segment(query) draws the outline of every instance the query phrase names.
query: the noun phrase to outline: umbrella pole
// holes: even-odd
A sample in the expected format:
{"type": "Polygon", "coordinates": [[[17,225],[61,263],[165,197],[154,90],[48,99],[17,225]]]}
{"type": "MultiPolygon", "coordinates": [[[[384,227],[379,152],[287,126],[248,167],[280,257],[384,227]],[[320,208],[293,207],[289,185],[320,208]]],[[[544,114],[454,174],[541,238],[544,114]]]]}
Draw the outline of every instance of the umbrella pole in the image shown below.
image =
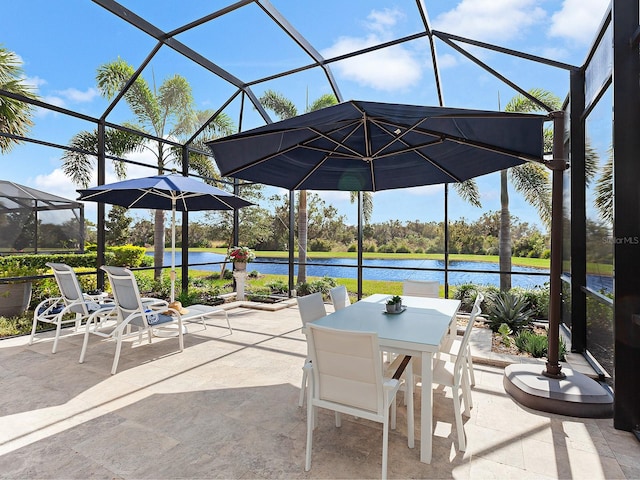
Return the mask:
{"type": "Polygon", "coordinates": [[[176,231],[175,221],[176,201],[175,197],[172,197],[172,220],[171,225],[172,237],[171,246],[172,250],[171,257],[171,270],[170,274],[171,286],[171,302],[175,302],[175,282],[176,278],[175,265],[175,229],[176,231]]]}
{"type": "Polygon", "coordinates": [[[548,360],[543,375],[552,378],[560,379],[565,377],[559,362],[559,332],[561,312],[562,290],[560,277],[562,273],[563,225],[563,179],[564,171],[569,167],[564,159],[563,138],[564,117],[562,112],[553,112],[554,132],[553,159],[548,165],[552,172],[552,209],[551,242],[550,289],[548,347],[548,360]]]}

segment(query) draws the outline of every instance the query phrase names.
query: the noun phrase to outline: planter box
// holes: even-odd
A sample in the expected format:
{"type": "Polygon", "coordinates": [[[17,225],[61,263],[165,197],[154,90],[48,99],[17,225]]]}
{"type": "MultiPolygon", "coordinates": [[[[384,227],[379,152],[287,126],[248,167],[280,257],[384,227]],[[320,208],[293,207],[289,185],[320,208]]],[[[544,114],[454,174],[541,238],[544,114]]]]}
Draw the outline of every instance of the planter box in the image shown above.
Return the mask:
{"type": "Polygon", "coordinates": [[[30,302],[32,290],[32,282],[20,282],[22,283],[0,284],[0,316],[11,317],[23,314],[27,309],[30,302]]]}

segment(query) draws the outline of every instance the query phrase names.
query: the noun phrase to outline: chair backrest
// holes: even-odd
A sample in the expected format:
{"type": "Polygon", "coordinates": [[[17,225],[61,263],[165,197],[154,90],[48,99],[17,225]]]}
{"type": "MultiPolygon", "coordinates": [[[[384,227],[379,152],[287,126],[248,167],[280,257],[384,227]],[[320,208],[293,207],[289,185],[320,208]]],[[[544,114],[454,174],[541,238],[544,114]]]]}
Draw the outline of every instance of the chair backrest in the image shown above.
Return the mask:
{"type": "Polygon", "coordinates": [[[467,326],[466,327],[462,339],[459,344],[459,349],[456,355],[455,367],[454,371],[456,375],[461,374],[463,363],[466,362],[466,356],[468,353],[467,347],[476,316],[481,313],[480,305],[484,299],[484,294],[478,293],[469,317],[467,326]]]}
{"type": "Polygon", "coordinates": [[[121,320],[125,319],[133,313],[137,312],[141,313],[140,321],[133,321],[132,323],[144,326],[148,326],[146,320],[145,309],[142,303],[136,279],[132,271],[124,267],[108,266],[99,267],[107,273],[118,312],[121,320]]]}
{"type": "Polygon", "coordinates": [[[297,297],[297,302],[303,326],[303,330],[307,325],[307,323],[326,316],[326,311],[322,295],[322,293],[318,292],[305,296],[297,297]]]}
{"type": "Polygon", "coordinates": [[[71,312],[85,315],[89,315],[87,305],[84,301],[83,292],[73,268],[66,264],[49,262],[45,264],[53,270],[54,276],[64,302],[67,307],[71,305],[70,310],[71,312]]]}
{"type": "Polygon", "coordinates": [[[378,338],[376,332],[358,332],[332,329],[310,323],[308,327],[309,352],[313,367],[314,384],[313,391],[314,399],[338,404],[380,414],[384,412],[383,387],[383,377],[378,338]]]}
{"type": "Polygon", "coordinates": [[[346,307],[351,304],[349,296],[346,287],[343,285],[341,285],[333,288],[329,291],[332,303],[336,311],[346,307]]]}
{"type": "Polygon", "coordinates": [[[438,281],[403,280],[403,295],[410,296],[437,298],[439,297],[440,286],[438,281]]]}

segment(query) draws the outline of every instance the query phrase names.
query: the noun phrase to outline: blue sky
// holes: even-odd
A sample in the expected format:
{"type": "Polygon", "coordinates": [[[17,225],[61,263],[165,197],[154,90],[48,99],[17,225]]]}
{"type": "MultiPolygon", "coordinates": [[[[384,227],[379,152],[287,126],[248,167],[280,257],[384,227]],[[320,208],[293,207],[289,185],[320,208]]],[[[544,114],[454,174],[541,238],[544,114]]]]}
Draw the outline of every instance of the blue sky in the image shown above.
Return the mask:
{"type": "MultiPolygon", "coordinates": [[[[22,57],[25,76],[47,102],[99,118],[109,103],[95,89],[96,67],[120,56],[137,68],[157,42],[89,0],[31,0],[27,2],[3,2],[3,22],[0,44],[22,57]]],[[[434,29],[575,65],[582,65],[609,0],[468,0],[456,1],[424,0],[434,29]]],[[[327,58],[421,31],[415,0],[390,0],[301,2],[288,0],[272,0],[272,4],[327,58]]],[[[245,82],[310,63],[309,58],[265,17],[264,13],[253,3],[176,38],[245,82]]],[[[331,65],[345,101],[351,99],[430,105],[438,104],[427,41],[421,40],[331,65]]],[[[499,102],[502,107],[517,93],[441,42],[436,43],[446,106],[497,110],[499,102]]],[[[60,169],[61,150],[35,145],[20,145],[0,158],[3,173],[0,177],[69,198],[77,198],[75,187],[60,169]]],[[[235,89],[168,48],[163,48],[142,75],[152,85],[175,73],[185,76],[192,86],[197,108],[219,109],[235,89]]],[[[441,185],[375,193],[373,221],[398,220],[442,220],[444,207],[441,185]]],[[[544,88],[564,99],[568,91],[569,73],[493,52],[472,49],[475,55],[523,88],[544,88]]],[[[121,0],[122,5],[167,32],[231,2],[121,0]]],[[[258,96],[267,88],[282,92],[303,111],[307,103],[330,91],[326,78],[320,72],[313,70],[253,87],[258,96]]],[[[93,124],[39,109],[30,136],[64,145],[80,130],[93,129],[93,124]]],[[[449,208],[451,218],[474,219],[491,210],[499,210],[499,187],[497,173],[477,179],[484,208],[472,208],[452,193],[449,208]]],[[[604,160],[610,140],[611,111],[606,104],[593,114],[587,128],[593,145],[604,160]]],[[[348,192],[322,192],[323,199],[335,205],[351,224],[356,222],[356,208],[348,201],[348,192]]],[[[535,211],[511,190],[511,212],[524,221],[538,223],[535,211]]],[[[134,118],[123,103],[107,119],[116,123],[134,118]]],[[[244,130],[263,124],[251,107],[245,109],[244,130]]],[[[236,122],[239,117],[239,102],[233,102],[226,111],[236,122]]],[[[150,169],[130,168],[129,177],[151,175],[150,169]]],[[[95,219],[95,205],[87,204],[86,218],[95,219]]],[[[151,161],[143,153],[130,157],[142,161],[151,161]]],[[[117,178],[109,171],[107,182],[117,178]]]]}

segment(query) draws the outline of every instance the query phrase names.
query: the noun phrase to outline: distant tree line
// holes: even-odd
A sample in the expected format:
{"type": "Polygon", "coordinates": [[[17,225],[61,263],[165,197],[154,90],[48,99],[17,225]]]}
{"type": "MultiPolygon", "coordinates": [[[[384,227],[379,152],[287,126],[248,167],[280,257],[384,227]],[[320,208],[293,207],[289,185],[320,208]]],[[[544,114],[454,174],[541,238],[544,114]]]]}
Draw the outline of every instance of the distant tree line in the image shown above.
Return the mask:
{"type": "MultiPolygon", "coordinates": [[[[444,253],[444,222],[432,222],[388,220],[384,222],[367,224],[364,228],[364,250],[370,252],[399,253],[444,253]]],[[[275,195],[268,199],[271,209],[255,206],[240,210],[240,243],[258,250],[287,250],[289,235],[289,214],[288,195],[275,195]]],[[[357,239],[357,226],[347,224],[346,217],[316,194],[307,192],[309,251],[356,251],[357,239]]],[[[486,213],[474,222],[463,218],[449,222],[449,253],[499,255],[500,211],[486,213]]],[[[154,222],[150,219],[133,220],[126,209],[112,207],[106,222],[106,237],[108,245],[131,244],[152,247],[154,222]]],[[[190,222],[189,235],[189,247],[209,247],[229,246],[232,236],[232,215],[228,212],[208,212],[201,221],[190,222]]],[[[549,258],[549,236],[536,226],[513,217],[511,224],[511,234],[513,245],[513,255],[518,257],[549,258]]],[[[176,241],[178,246],[182,245],[182,229],[178,225],[176,241]]],[[[296,217],[296,236],[298,226],[296,217]]]]}

